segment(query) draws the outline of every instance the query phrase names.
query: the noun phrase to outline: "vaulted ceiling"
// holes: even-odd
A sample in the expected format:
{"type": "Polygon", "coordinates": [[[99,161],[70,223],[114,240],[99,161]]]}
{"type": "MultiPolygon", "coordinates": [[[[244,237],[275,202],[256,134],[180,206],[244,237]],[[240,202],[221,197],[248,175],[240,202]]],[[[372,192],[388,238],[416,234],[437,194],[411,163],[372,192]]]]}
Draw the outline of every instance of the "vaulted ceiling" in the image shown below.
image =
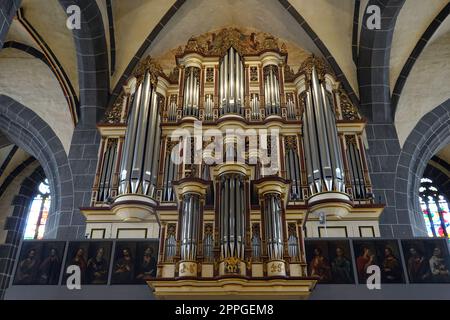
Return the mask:
{"type": "MultiPolygon", "coordinates": [[[[180,1],[156,0],[96,0],[89,3],[87,7],[97,5],[100,15],[89,19],[89,21],[99,20],[103,25],[106,44],[110,79],[107,90],[111,93],[120,86],[134,64],[145,55],[160,56],[188,40],[192,36],[230,26],[235,26],[270,33],[310,52],[335,61],[338,69],[342,72],[341,79],[347,81],[348,87],[359,98],[358,68],[354,50],[358,45],[362,17],[370,0],[293,0],[289,1],[263,0],[192,0],[180,1]],[[299,14],[306,23],[299,23],[299,14]]],[[[22,18],[15,18],[4,42],[23,44],[4,48],[0,53],[0,93],[11,96],[33,110],[52,126],[68,153],[73,130],[77,120],[71,113],[65,92],[68,86],[73,88],[76,100],[80,100],[80,87],[85,83],[79,79],[79,61],[72,31],[66,27],[67,15],[61,3],[70,1],[46,0],[22,0],[22,18]],[[45,57],[50,49],[61,67],[57,73],[45,64],[45,57]],[[66,78],[65,84],[58,80],[62,73],[66,78]],[[34,36],[30,34],[29,25],[34,29],[34,36]],[[43,40],[37,42],[36,33],[43,40]]],[[[411,63],[411,55],[423,36],[434,20],[448,4],[448,0],[406,0],[399,12],[393,35],[389,62],[389,89],[392,94],[398,81],[404,78],[402,71],[408,63],[412,67],[396,103],[395,124],[401,145],[422,116],[450,97],[450,85],[441,85],[450,79],[450,19],[443,19],[419,56],[411,63]]]]}

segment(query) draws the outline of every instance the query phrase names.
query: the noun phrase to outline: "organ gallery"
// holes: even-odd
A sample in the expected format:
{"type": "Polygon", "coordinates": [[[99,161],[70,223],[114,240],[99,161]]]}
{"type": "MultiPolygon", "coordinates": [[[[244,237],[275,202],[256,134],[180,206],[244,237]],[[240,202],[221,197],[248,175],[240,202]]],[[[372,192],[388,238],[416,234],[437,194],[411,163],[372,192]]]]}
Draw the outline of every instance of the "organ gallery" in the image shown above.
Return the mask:
{"type": "Polygon", "coordinates": [[[107,237],[159,238],[159,254],[156,278],[148,282],[158,298],[223,297],[230,293],[251,297],[263,297],[271,294],[275,287],[284,288],[279,298],[308,296],[317,281],[308,277],[305,257],[304,240],[305,236],[358,237],[379,236],[378,219],[384,205],[375,204],[365,156],[365,119],[360,115],[323,59],[304,54],[296,69],[291,67],[287,45],[270,35],[261,33],[244,33],[238,29],[229,28],[190,39],[187,44],[175,50],[171,67],[166,72],[158,61],[149,56],[139,64],[112,108],[98,127],[102,135],[100,158],[90,208],[81,208],[87,220],[87,235],[94,239],[100,230],[107,237]],[[319,223],[326,217],[328,229],[319,223]]]}

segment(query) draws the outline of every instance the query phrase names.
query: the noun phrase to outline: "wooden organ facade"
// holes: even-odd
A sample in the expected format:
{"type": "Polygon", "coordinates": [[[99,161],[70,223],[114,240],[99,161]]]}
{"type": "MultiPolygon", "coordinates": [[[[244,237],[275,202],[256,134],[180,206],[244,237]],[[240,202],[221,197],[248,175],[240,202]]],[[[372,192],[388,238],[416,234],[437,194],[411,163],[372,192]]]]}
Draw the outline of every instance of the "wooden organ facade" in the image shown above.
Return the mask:
{"type": "Polygon", "coordinates": [[[235,29],[225,29],[214,34],[206,43],[192,37],[175,55],[176,67],[168,76],[156,61],[149,57],[141,62],[102,123],[98,125],[102,140],[90,208],[81,208],[87,220],[87,236],[95,238],[95,230],[103,230],[104,237],[160,238],[157,277],[149,283],[158,298],[220,298],[229,297],[270,298],[307,297],[317,281],[308,277],[303,239],[307,237],[352,237],[379,236],[378,220],[384,206],[374,201],[365,152],[365,121],[359,114],[325,62],[319,58],[311,56],[303,61],[296,73],[289,67],[286,47],[269,34],[258,40],[254,34],[246,35],[235,29]]]}

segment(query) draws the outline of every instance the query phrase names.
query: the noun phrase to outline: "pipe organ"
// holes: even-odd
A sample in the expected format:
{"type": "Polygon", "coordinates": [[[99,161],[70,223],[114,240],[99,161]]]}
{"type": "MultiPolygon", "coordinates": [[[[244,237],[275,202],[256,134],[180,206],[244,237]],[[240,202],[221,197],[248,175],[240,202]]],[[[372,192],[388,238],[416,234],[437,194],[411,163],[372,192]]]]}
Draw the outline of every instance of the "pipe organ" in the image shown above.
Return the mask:
{"type": "Polygon", "coordinates": [[[365,122],[323,60],[312,56],[301,62],[296,73],[288,64],[288,51],[274,37],[264,34],[246,34],[230,27],[210,35],[191,39],[175,53],[176,66],[169,72],[149,56],[141,62],[116,102],[98,126],[102,139],[96,178],[93,187],[91,207],[81,209],[87,220],[87,231],[103,229],[105,237],[119,237],[123,229],[137,237],[160,238],[157,277],[149,283],[158,298],[184,298],[171,288],[184,287],[189,294],[199,297],[221,297],[228,289],[253,298],[270,296],[274,286],[285,286],[298,297],[307,297],[317,279],[308,278],[303,241],[305,237],[350,237],[367,236],[367,230],[378,236],[378,218],[384,206],[374,202],[365,153],[365,122]],[[327,228],[320,223],[323,216],[327,216],[327,228]]]}

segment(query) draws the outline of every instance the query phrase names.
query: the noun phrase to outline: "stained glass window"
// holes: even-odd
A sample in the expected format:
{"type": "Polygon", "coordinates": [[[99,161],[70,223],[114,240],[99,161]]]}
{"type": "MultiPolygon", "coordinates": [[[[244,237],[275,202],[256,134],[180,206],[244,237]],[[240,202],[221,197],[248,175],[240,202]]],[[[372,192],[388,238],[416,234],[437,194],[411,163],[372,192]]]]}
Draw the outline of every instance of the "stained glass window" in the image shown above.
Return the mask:
{"type": "Polygon", "coordinates": [[[428,234],[431,237],[449,237],[450,231],[450,215],[448,201],[443,195],[441,195],[431,179],[423,178],[421,181],[421,186],[419,190],[419,199],[428,234]]]}
{"type": "Polygon", "coordinates": [[[38,191],[32,202],[29,212],[26,226],[24,235],[24,239],[42,239],[44,235],[45,227],[47,220],[50,207],[51,199],[50,194],[50,190],[47,178],[38,186],[38,191]]]}

